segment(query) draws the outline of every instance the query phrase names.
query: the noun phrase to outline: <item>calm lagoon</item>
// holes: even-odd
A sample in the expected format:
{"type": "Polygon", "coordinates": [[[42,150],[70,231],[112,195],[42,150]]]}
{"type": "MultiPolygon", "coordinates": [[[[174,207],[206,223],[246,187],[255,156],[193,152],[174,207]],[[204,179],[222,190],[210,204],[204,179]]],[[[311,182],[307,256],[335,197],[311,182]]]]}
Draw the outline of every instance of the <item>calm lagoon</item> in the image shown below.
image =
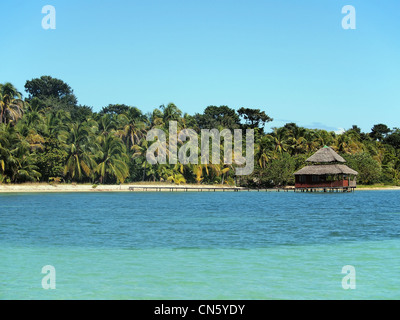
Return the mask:
{"type": "Polygon", "coordinates": [[[400,193],[396,191],[357,191],[353,193],[325,193],[317,194],[262,192],[208,193],[135,193],[27,193],[0,194],[0,299],[400,299],[400,193]],[[56,271],[56,290],[43,290],[41,268],[46,265],[53,265],[56,271]],[[342,288],[342,268],[347,265],[355,266],[356,274],[356,290],[342,288]]]}

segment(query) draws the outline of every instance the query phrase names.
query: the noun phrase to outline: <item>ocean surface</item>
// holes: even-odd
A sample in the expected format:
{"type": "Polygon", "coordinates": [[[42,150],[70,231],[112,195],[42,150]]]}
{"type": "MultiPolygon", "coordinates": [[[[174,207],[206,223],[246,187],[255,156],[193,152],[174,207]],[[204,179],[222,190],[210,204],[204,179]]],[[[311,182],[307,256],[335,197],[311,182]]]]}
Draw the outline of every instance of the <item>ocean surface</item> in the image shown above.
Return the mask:
{"type": "Polygon", "coordinates": [[[262,192],[114,193],[62,193],[0,194],[0,299],[400,299],[400,191],[357,191],[353,193],[321,193],[317,194],[262,192]],[[41,272],[47,264],[55,268],[54,289],[44,289],[41,282],[48,274],[41,272]],[[351,281],[342,270],[344,266],[354,266],[351,281]],[[355,285],[355,289],[346,289],[344,283],[355,285]]]}

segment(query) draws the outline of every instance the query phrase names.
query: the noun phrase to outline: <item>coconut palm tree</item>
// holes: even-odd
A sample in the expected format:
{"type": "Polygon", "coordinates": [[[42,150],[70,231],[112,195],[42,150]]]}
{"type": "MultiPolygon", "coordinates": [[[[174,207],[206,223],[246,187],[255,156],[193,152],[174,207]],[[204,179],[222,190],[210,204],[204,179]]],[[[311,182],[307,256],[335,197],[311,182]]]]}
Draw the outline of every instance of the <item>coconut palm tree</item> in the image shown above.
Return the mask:
{"type": "Polygon", "coordinates": [[[175,173],[173,174],[167,178],[167,181],[169,181],[179,185],[182,183],[186,183],[186,180],[182,174],[178,173],[175,173]]]}
{"type": "Polygon", "coordinates": [[[131,147],[131,149],[133,152],[132,158],[135,159],[135,158],[139,158],[142,162],[143,172],[143,176],[142,181],[144,181],[146,176],[147,162],[146,155],[148,147],[148,142],[146,139],[142,139],[139,144],[136,144],[131,147]]]}
{"type": "Polygon", "coordinates": [[[74,180],[81,180],[84,176],[89,177],[93,169],[97,167],[97,165],[94,159],[94,154],[99,147],[92,137],[92,127],[86,122],[81,123],[73,123],[69,125],[68,130],[60,132],[59,138],[68,154],[66,163],[63,174],[74,180]]]}
{"type": "Polygon", "coordinates": [[[125,147],[122,141],[117,137],[113,135],[109,135],[105,136],[99,136],[98,141],[100,148],[99,152],[97,154],[97,166],[95,169],[95,171],[99,176],[100,183],[104,183],[109,179],[115,179],[119,183],[123,183],[129,174],[129,169],[127,163],[129,161],[129,157],[127,156],[125,147]]]}
{"type": "Polygon", "coordinates": [[[214,164],[207,164],[209,165],[204,165],[206,170],[207,175],[210,180],[210,182],[214,183],[222,176],[221,180],[221,184],[223,184],[225,179],[225,174],[229,172],[232,167],[232,165],[214,164]]]}
{"type": "Polygon", "coordinates": [[[338,135],[335,142],[335,145],[332,146],[334,150],[341,153],[352,154],[363,151],[362,150],[362,146],[360,145],[362,144],[357,141],[352,139],[348,134],[345,133],[338,135]]]}
{"type": "Polygon", "coordinates": [[[170,121],[179,121],[181,118],[182,112],[175,104],[171,103],[170,103],[166,106],[163,105],[159,107],[161,109],[163,113],[162,118],[163,118],[163,122],[166,124],[170,121]]]}
{"type": "Polygon", "coordinates": [[[38,170],[39,168],[35,165],[36,159],[35,154],[29,153],[29,148],[30,146],[28,142],[20,144],[15,150],[15,155],[14,155],[17,160],[17,166],[13,173],[12,177],[12,181],[18,182],[33,181],[37,181],[40,179],[41,175],[38,170]]]}
{"type": "Polygon", "coordinates": [[[15,128],[11,127],[11,125],[0,124],[0,168],[2,175],[2,181],[7,177],[7,173],[12,173],[12,164],[13,160],[11,152],[12,145],[18,144],[19,140],[15,131],[15,128]]]}
{"type": "Polygon", "coordinates": [[[255,148],[255,160],[259,162],[258,163],[260,166],[260,168],[265,168],[267,164],[273,156],[273,148],[272,139],[267,136],[263,136],[256,145],[255,148]]]}
{"type": "Polygon", "coordinates": [[[28,112],[25,113],[23,117],[16,125],[18,131],[26,140],[30,145],[31,151],[40,150],[44,150],[44,144],[45,140],[41,134],[44,130],[45,123],[45,119],[44,115],[40,112],[36,111],[35,109],[31,109],[30,105],[27,105],[28,112]]]}
{"type": "Polygon", "coordinates": [[[179,125],[184,129],[186,128],[191,129],[198,130],[198,125],[194,117],[188,114],[189,113],[184,113],[183,117],[180,120],[180,121],[179,125]]]}
{"type": "Polygon", "coordinates": [[[335,142],[335,133],[333,132],[329,132],[325,130],[317,129],[316,131],[317,139],[316,141],[318,145],[317,144],[317,149],[321,148],[325,146],[330,146],[334,144],[335,142]]]}
{"type": "Polygon", "coordinates": [[[12,182],[37,181],[41,175],[37,170],[39,169],[35,164],[35,154],[30,153],[30,144],[25,139],[25,138],[16,131],[15,127],[10,124],[6,125],[4,124],[0,124],[0,170],[3,181],[7,176],[11,183],[12,182]]]}
{"type": "Polygon", "coordinates": [[[205,167],[201,164],[196,164],[192,166],[192,171],[195,177],[195,182],[196,180],[197,184],[200,184],[203,179],[204,179],[203,174],[203,167],[205,167]]]}
{"type": "Polygon", "coordinates": [[[0,84],[0,123],[13,123],[22,118],[24,106],[24,102],[22,99],[22,94],[10,83],[6,83],[4,84],[0,84]]]}
{"type": "Polygon", "coordinates": [[[297,125],[293,123],[294,124],[287,124],[288,127],[287,138],[286,140],[288,145],[288,149],[292,155],[303,153],[305,149],[305,137],[306,129],[302,127],[298,127],[297,125]]]}
{"type": "Polygon", "coordinates": [[[275,147],[275,151],[279,153],[283,153],[283,152],[287,151],[288,147],[287,141],[287,137],[286,137],[284,128],[273,128],[273,132],[270,134],[266,136],[272,140],[275,147]]]}
{"type": "Polygon", "coordinates": [[[169,177],[173,175],[174,171],[173,168],[172,170],[168,164],[158,164],[156,171],[158,174],[160,181],[166,181],[168,178],[169,177]]]}
{"type": "Polygon", "coordinates": [[[306,153],[312,153],[316,151],[319,145],[318,138],[318,133],[314,130],[309,130],[311,129],[307,130],[304,137],[304,141],[303,145],[306,153]]]}
{"type": "Polygon", "coordinates": [[[118,132],[119,136],[125,139],[127,149],[130,150],[133,145],[138,144],[145,135],[148,123],[146,117],[142,115],[141,111],[136,108],[130,108],[127,112],[118,116],[119,127],[122,128],[118,132]]]}
{"type": "Polygon", "coordinates": [[[56,112],[50,112],[46,113],[44,121],[44,126],[43,133],[48,137],[53,139],[58,137],[59,133],[62,131],[66,131],[68,128],[67,123],[71,120],[70,115],[70,114],[63,111],[64,110],[60,110],[56,112]]]}
{"type": "Polygon", "coordinates": [[[109,114],[103,114],[105,115],[101,115],[97,120],[99,133],[103,135],[107,135],[117,128],[117,122],[114,116],[109,114]]]}

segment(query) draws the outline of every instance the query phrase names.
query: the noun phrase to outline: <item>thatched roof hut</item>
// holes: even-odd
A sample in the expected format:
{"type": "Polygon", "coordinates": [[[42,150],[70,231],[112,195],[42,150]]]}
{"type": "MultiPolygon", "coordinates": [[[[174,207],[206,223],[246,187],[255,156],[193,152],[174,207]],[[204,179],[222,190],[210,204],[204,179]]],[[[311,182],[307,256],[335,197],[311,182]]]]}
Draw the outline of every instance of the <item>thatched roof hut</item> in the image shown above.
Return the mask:
{"type": "Polygon", "coordinates": [[[341,164],[332,164],[330,165],[312,165],[306,166],[293,174],[298,175],[335,175],[339,174],[352,175],[358,175],[358,172],[352,169],[345,165],[341,164]]]}
{"type": "Polygon", "coordinates": [[[317,152],[306,160],[306,162],[319,163],[336,163],[334,162],[344,163],[346,162],[344,158],[339,155],[331,148],[327,146],[325,146],[317,151],[317,152]]]}
{"type": "Polygon", "coordinates": [[[344,164],[346,162],[344,158],[337,154],[332,148],[325,146],[317,151],[317,152],[306,160],[308,165],[294,173],[295,177],[295,187],[303,189],[316,188],[356,188],[356,183],[355,176],[357,176],[358,172],[350,168],[344,164]]]}

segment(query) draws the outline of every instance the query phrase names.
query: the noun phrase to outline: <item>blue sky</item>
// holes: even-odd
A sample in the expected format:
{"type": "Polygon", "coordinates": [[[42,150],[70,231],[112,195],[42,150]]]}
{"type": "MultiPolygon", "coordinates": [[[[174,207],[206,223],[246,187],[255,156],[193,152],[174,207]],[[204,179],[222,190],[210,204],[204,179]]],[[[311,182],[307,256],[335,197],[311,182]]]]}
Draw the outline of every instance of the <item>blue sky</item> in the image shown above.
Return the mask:
{"type": "Polygon", "coordinates": [[[174,103],[183,111],[192,114],[203,111],[208,105],[225,105],[237,109],[241,107],[259,108],[275,119],[268,127],[280,126],[288,122],[295,122],[299,125],[333,130],[346,129],[355,123],[367,132],[375,123],[384,123],[391,127],[400,127],[400,6],[399,0],[369,1],[348,0],[344,1],[243,0],[144,0],[140,1],[68,0],[15,0],[0,2],[2,40],[0,55],[0,83],[11,82],[22,92],[26,81],[46,74],[63,80],[73,88],[80,104],[92,106],[95,112],[112,102],[137,106],[146,113],[163,104],[174,103]],[[43,5],[53,5],[56,10],[56,30],[44,30],[40,24],[44,16],[41,12],[43,5]],[[344,14],[340,11],[347,4],[356,8],[356,30],[343,30],[341,23],[344,14]]]}

